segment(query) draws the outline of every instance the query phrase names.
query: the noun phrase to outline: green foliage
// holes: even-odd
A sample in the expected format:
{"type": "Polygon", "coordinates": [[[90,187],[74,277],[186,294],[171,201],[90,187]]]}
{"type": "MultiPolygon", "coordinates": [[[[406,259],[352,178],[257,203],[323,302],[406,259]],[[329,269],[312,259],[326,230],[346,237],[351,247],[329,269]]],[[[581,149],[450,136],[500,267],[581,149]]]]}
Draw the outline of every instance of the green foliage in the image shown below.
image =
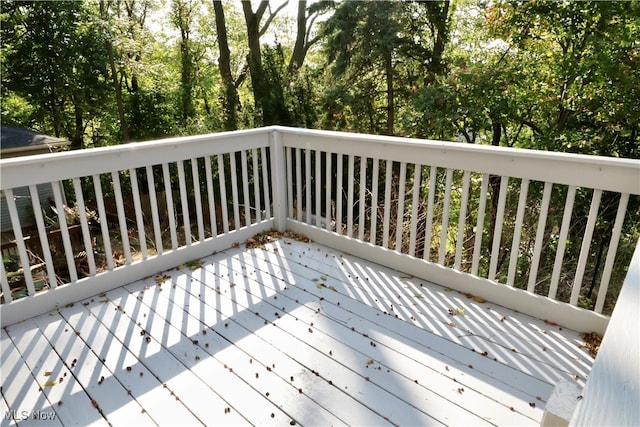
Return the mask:
{"type": "Polygon", "coordinates": [[[67,137],[75,148],[83,148],[86,122],[94,120],[101,115],[106,89],[105,77],[106,69],[103,34],[82,2],[3,2],[3,24],[2,28],[3,50],[3,86],[25,99],[32,107],[24,121],[56,135],[67,137]]]}

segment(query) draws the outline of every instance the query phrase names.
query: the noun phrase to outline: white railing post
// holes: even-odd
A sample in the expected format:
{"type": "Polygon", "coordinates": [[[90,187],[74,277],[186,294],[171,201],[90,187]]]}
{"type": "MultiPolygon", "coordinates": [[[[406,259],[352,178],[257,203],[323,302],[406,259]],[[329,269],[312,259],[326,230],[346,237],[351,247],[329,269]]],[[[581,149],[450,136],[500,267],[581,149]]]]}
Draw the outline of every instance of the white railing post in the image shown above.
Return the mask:
{"type": "Polygon", "coordinates": [[[273,203],[274,227],[277,231],[282,232],[286,231],[287,205],[286,176],[286,168],[291,166],[286,164],[284,148],[282,138],[282,134],[278,129],[274,129],[270,134],[270,141],[271,167],[272,181],[273,203]]]}
{"type": "Polygon", "coordinates": [[[569,424],[577,426],[598,426],[605,425],[628,426],[638,425],[640,421],[640,407],[637,403],[640,399],[640,358],[638,350],[640,346],[640,316],[638,310],[640,306],[640,245],[637,244],[631,263],[601,346],[580,399],[569,424]]]}

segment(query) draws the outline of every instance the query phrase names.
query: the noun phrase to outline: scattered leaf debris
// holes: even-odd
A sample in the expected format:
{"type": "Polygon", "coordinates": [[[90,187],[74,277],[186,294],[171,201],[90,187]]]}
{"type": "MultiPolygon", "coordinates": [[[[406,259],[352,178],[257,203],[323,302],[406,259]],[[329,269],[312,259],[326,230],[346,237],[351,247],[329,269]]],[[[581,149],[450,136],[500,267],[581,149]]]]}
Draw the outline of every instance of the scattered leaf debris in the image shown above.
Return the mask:
{"type": "Polygon", "coordinates": [[[595,332],[589,333],[582,333],[581,338],[585,341],[580,347],[588,350],[591,356],[596,357],[600,348],[603,337],[595,332]]]}
{"type": "Polygon", "coordinates": [[[161,274],[163,275],[158,275],[154,277],[154,279],[157,284],[161,284],[170,279],[170,277],[165,274],[161,274]]]}

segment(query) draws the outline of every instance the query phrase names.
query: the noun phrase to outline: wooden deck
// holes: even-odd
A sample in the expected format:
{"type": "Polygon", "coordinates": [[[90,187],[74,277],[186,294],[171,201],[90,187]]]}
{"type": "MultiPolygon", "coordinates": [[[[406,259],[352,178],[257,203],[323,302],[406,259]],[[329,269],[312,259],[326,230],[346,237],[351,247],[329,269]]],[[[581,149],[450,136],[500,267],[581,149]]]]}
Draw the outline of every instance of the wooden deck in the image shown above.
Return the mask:
{"type": "Polygon", "coordinates": [[[558,381],[572,378],[583,384],[593,362],[577,333],[396,272],[320,245],[283,238],[252,250],[242,245],[203,259],[200,265],[189,265],[111,291],[53,312],[4,328],[1,333],[2,425],[247,425],[538,425],[547,399],[558,381]]]}

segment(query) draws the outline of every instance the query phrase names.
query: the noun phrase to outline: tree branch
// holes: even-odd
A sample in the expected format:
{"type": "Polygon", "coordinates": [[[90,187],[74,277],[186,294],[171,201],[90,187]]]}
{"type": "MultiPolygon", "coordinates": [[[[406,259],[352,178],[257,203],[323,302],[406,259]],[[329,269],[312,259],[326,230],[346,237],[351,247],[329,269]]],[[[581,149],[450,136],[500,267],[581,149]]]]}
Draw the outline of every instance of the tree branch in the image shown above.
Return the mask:
{"type": "MultiPolygon", "coordinates": [[[[260,22],[264,13],[269,5],[269,4],[268,0],[262,0],[260,4],[254,15],[255,15],[257,22],[260,22]]],[[[249,1],[249,8],[251,8],[250,3],[249,1]]]]}
{"type": "Polygon", "coordinates": [[[274,12],[270,13],[270,14],[265,23],[259,31],[259,35],[261,36],[265,34],[269,26],[275,17],[283,8],[287,6],[288,2],[288,0],[287,0],[274,11],[274,12]]]}

